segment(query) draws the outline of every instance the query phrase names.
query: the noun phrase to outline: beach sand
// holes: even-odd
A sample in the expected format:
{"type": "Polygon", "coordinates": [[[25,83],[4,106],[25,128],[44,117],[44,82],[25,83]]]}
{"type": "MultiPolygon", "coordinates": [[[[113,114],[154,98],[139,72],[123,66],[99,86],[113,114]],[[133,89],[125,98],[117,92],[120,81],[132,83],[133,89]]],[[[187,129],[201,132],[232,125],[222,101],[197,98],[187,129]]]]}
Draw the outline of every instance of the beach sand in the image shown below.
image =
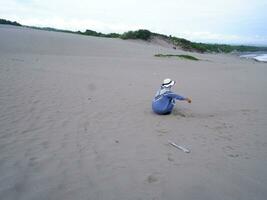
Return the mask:
{"type": "Polygon", "coordinates": [[[72,200],[76,199],[83,200],[142,200],[175,200],[179,199],[218,200],[267,200],[267,195],[267,80],[267,64],[239,58],[237,56],[222,54],[202,54],[183,52],[158,43],[91,37],[64,33],[35,30],[25,28],[1,25],[0,30],[0,200],[72,200]],[[151,102],[155,93],[164,78],[172,78],[178,82],[172,90],[181,95],[192,97],[192,104],[177,102],[175,110],[171,115],[163,116],[155,115],[151,110],[151,102]],[[188,54],[193,55],[203,60],[195,61],[173,58],[163,58],[153,57],[157,53],[188,54]],[[185,153],[168,144],[168,139],[191,150],[185,153]]]}

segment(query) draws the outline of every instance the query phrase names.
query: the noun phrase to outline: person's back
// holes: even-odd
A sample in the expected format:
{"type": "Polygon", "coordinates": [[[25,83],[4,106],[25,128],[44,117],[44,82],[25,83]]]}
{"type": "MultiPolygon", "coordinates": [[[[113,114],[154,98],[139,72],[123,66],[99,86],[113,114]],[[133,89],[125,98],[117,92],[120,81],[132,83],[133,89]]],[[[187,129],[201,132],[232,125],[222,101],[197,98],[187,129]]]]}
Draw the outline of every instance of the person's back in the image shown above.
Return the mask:
{"type": "Polygon", "coordinates": [[[184,100],[188,102],[189,103],[191,103],[191,99],[190,98],[186,98],[182,96],[176,94],[171,91],[171,87],[175,84],[175,81],[173,81],[170,79],[164,79],[163,83],[160,88],[157,92],[152,102],[152,109],[155,113],[160,114],[170,114],[172,111],[175,104],[175,100],[179,100],[183,101],[184,100]]]}

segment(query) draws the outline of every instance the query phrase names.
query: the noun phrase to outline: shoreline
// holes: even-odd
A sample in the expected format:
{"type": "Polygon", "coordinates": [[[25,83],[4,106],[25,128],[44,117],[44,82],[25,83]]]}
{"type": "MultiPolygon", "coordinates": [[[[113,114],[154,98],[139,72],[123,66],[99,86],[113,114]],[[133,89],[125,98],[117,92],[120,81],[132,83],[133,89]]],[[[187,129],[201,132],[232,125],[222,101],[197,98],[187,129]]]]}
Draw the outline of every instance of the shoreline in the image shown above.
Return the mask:
{"type": "Polygon", "coordinates": [[[267,61],[267,52],[248,52],[240,54],[240,56],[241,58],[252,59],[258,62],[261,62],[266,63],[267,61]]]}

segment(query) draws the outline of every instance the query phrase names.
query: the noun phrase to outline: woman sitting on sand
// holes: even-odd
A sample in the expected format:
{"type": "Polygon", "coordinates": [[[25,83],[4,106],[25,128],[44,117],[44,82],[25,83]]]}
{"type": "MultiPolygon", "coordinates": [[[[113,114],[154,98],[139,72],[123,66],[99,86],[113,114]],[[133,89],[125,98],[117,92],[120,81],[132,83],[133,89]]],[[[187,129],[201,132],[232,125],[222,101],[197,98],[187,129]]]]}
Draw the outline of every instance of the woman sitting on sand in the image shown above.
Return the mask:
{"type": "Polygon", "coordinates": [[[175,104],[175,100],[188,101],[186,102],[191,103],[191,99],[176,94],[171,91],[171,88],[176,82],[168,78],[166,80],[165,78],[160,88],[157,92],[153,100],[152,104],[152,108],[155,113],[164,115],[169,114],[171,113],[175,104]]]}

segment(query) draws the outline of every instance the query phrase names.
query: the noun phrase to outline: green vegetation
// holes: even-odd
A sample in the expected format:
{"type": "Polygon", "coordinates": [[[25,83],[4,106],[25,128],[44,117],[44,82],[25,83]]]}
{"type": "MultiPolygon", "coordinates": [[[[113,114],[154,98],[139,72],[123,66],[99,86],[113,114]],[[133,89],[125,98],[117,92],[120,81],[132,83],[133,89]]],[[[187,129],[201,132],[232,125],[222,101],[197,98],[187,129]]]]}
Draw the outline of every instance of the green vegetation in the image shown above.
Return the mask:
{"type": "Polygon", "coordinates": [[[122,36],[120,34],[116,33],[108,33],[110,34],[106,34],[105,37],[112,38],[119,38],[122,36]]]}
{"type": "Polygon", "coordinates": [[[149,40],[151,38],[152,34],[149,30],[141,29],[140,30],[134,31],[130,31],[126,32],[121,35],[121,39],[134,39],[149,40]]]}
{"type": "Polygon", "coordinates": [[[212,52],[221,53],[221,52],[225,53],[229,53],[235,51],[243,52],[254,51],[267,51],[267,47],[258,47],[252,46],[238,45],[234,45],[216,44],[212,44],[200,43],[192,42],[188,40],[181,38],[171,37],[170,35],[170,40],[175,46],[179,46],[180,47],[184,50],[189,51],[194,51],[202,53],[207,52],[212,52]]]}
{"type": "Polygon", "coordinates": [[[23,26],[15,21],[13,22],[8,20],[2,19],[0,19],[0,24],[12,25],[19,26],[23,26]]]}
{"type": "Polygon", "coordinates": [[[197,49],[201,49],[205,50],[202,52],[215,52],[219,53],[220,52],[229,53],[235,51],[243,52],[254,51],[267,51],[267,47],[258,47],[252,46],[238,45],[234,45],[216,44],[211,44],[197,43],[193,43],[193,45],[192,46],[197,49]]]}
{"type": "Polygon", "coordinates": [[[180,54],[176,55],[170,54],[157,54],[153,56],[160,57],[176,57],[185,59],[197,61],[201,59],[199,59],[193,56],[189,55],[180,54]]]}
{"type": "MultiPolygon", "coordinates": [[[[157,37],[164,40],[169,43],[172,44],[174,49],[180,48],[186,51],[196,52],[203,53],[207,52],[214,53],[212,52],[219,53],[229,53],[234,51],[241,52],[267,51],[267,47],[258,47],[252,46],[236,45],[214,44],[198,43],[187,40],[183,38],[179,38],[165,35],[157,33],[150,32],[149,30],[143,29],[138,30],[134,31],[129,31],[122,34],[114,33],[105,34],[100,32],[98,32],[91,30],[86,30],[85,32],[64,30],[46,27],[43,28],[30,26],[25,26],[25,27],[42,30],[51,31],[61,32],[91,36],[111,38],[120,38],[125,40],[128,39],[139,39],[147,41],[154,37],[157,37]]],[[[3,19],[0,19],[0,24],[7,24],[11,25],[22,26],[21,24],[3,19]]],[[[189,57],[185,59],[190,59],[189,57]]]]}
{"type": "Polygon", "coordinates": [[[99,32],[98,32],[91,30],[86,30],[85,32],[81,32],[79,31],[76,33],[84,35],[100,37],[115,38],[120,38],[125,40],[128,39],[136,39],[147,40],[151,38],[152,33],[150,31],[146,30],[145,30],[139,29],[141,30],[133,31],[129,31],[122,34],[123,35],[116,33],[112,33],[106,34],[99,32]]]}
{"type": "Polygon", "coordinates": [[[178,57],[191,60],[196,60],[194,61],[201,60],[193,56],[187,55],[178,55],[178,57]]]}
{"type": "Polygon", "coordinates": [[[77,33],[79,34],[91,36],[101,37],[114,38],[118,38],[122,35],[116,33],[112,33],[106,34],[99,32],[98,32],[91,30],[85,30],[87,31],[83,32],[78,31],[77,33]]]}
{"type": "Polygon", "coordinates": [[[91,30],[87,30],[84,32],[80,34],[86,35],[100,37],[104,37],[105,34],[101,33],[102,32],[98,32],[91,30]]]}

